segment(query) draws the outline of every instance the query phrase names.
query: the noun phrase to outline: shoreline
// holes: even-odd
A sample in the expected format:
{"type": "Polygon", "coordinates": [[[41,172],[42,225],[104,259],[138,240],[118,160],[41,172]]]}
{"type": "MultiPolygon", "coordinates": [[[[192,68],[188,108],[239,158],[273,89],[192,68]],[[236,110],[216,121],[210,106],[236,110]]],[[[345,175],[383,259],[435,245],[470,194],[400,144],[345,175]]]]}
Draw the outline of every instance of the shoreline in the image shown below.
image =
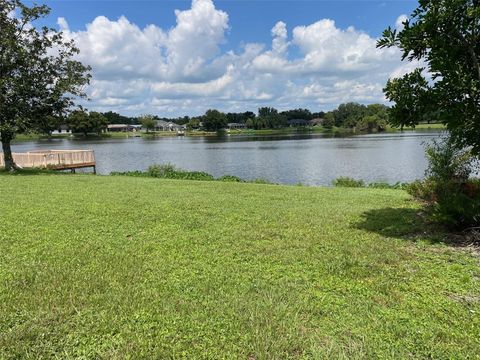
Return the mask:
{"type": "Polygon", "coordinates": [[[274,135],[299,134],[334,134],[357,135],[362,135],[380,133],[394,133],[407,131],[424,130],[447,130],[443,124],[420,124],[414,128],[405,128],[402,130],[395,128],[388,127],[385,131],[362,132],[347,128],[325,128],[321,127],[305,128],[258,129],[234,130],[222,132],[192,131],[187,131],[184,135],[179,135],[175,132],[171,131],[157,132],[118,132],[102,133],[101,135],[93,134],[86,136],[79,136],[68,133],[60,134],[54,134],[50,136],[39,134],[19,134],[11,143],[18,143],[42,140],[69,139],[79,141],[87,140],[118,139],[134,137],[151,138],[174,137],[180,136],[191,137],[212,137],[225,136],[274,135]]]}

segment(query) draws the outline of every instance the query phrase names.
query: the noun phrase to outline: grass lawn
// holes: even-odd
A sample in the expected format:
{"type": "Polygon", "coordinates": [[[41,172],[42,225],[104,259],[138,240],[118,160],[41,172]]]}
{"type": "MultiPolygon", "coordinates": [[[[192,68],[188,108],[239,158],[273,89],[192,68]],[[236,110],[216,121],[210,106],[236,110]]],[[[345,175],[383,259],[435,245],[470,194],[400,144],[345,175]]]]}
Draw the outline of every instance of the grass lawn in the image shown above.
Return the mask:
{"type": "Polygon", "coordinates": [[[468,251],[450,247],[437,241],[440,236],[431,235],[417,215],[419,206],[401,190],[323,188],[81,175],[1,175],[0,183],[0,358],[40,359],[44,358],[221,359],[420,358],[480,358],[480,259],[468,251]]]}

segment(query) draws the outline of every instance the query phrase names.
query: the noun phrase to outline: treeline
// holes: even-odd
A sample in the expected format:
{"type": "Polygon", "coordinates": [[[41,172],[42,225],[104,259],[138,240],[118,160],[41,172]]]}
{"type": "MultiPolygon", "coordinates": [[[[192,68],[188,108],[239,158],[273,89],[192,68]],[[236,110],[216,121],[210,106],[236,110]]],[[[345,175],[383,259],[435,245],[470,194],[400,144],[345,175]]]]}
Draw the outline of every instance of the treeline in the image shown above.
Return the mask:
{"type": "Polygon", "coordinates": [[[250,111],[241,113],[223,113],[214,109],[209,110],[202,116],[190,119],[186,124],[188,128],[193,129],[202,128],[208,131],[215,131],[226,127],[228,123],[235,123],[244,124],[246,128],[257,129],[276,129],[291,126],[322,126],[326,128],[334,128],[332,127],[354,129],[360,131],[381,131],[385,130],[388,120],[388,107],[382,104],[363,105],[358,103],[351,102],[342,104],[336,109],[328,112],[311,112],[310,110],[301,108],[279,112],[277,109],[270,107],[263,107],[258,109],[258,115],[250,111]]]}
{"type": "Polygon", "coordinates": [[[357,103],[351,102],[349,103],[341,104],[338,108],[325,114],[325,118],[322,125],[328,128],[334,127],[354,129],[361,131],[381,131],[385,130],[388,120],[388,107],[382,104],[372,104],[367,106],[357,103]]]}
{"type": "Polygon", "coordinates": [[[186,116],[173,118],[161,117],[154,115],[144,115],[136,117],[128,117],[115,112],[88,112],[82,109],[73,111],[65,118],[57,118],[49,117],[39,124],[37,131],[48,135],[57,129],[66,128],[75,133],[100,133],[106,130],[107,126],[112,124],[142,125],[148,129],[153,129],[155,120],[160,120],[186,126],[188,130],[194,130],[217,131],[228,127],[231,123],[240,124],[249,129],[278,129],[287,127],[312,126],[321,126],[325,128],[346,128],[361,131],[383,131],[388,121],[388,107],[381,104],[362,105],[358,103],[351,102],[340,105],[337,109],[327,112],[312,112],[308,109],[299,108],[280,112],[272,107],[260,107],[257,113],[250,111],[235,113],[224,113],[215,109],[210,109],[203,116],[192,117],[186,116]],[[147,116],[149,121],[149,126],[145,126],[147,116]]]}

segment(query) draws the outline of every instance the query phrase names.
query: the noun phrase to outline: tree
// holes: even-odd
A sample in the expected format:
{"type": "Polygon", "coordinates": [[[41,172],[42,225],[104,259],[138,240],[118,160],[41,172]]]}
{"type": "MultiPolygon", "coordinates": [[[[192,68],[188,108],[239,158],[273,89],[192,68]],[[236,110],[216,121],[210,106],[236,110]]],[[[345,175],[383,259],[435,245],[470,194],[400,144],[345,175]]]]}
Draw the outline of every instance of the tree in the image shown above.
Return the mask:
{"type": "Polygon", "coordinates": [[[188,130],[190,131],[196,129],[198,129],[200,126],[200,120],[197,118],[191,118],[187,124],[186,125],[188,130]]]}
{"type": "Polygon", "coordinates": [[[300,109],[296,109],[284,111],[282,113],[286,118],[287,120],[298,119],[310,120],[313,119],[313,116],[309,109],[304,109],[298,108],[300,109]]]}
{"type": "Polygon", "coordinates": [[[108,121],[101,113],[97,112],[90,112],[89,114],[89,118],[91,126],[91,132],[93,132],[97,134],[99,134],[107,129],[108,121]]]}
{"type": "Polygon", "coordinates": [[[417,61],[425,65],[402,77],[389,80],[384,90],[387,98],[396,104],[390,109],[390,122],[396,126],[413,126],[430,117],[436,118],[446,125],[455,144],[460,147],[471,146],[475,154],[480,154],[480,0],[420,0],[419,5],[403,24],[403,29],[399,31],[389,28],[384,31],[383,36],[377,43],[378,48],[397,47],[402,51],[402,60],[417,61]]]}
{"type": "Polygon", "coordinates": [[[327,112],[324,117],[325,117],[323,124],[323,127],[328,128],[333,128],[331,127],[335,126],[335,120],[333,112],[327,112]]]}
{"type": "Polygon", "coordinates": [[[43,116],[38,119],[35,123],[35,130],[40,133],[47,135],[47,136],[51,136],[52,132],[59,129],[62,123],[63,118],[58,116],[50,115],[46,115],[48,116],[43,116]]]}
{"type": "Polygon", "coordinates": [[[279,114],[275,108],[266,107],[258,108],[258,118],[254,120],[255,128],[278,128],[285,127],[287,119],[284,114],[279,114]]]}
{"type": "Polygon", "coordinates": [[[94,133],[99,134],[106,129],[108,122],[106,118],[101,114],[97,112],[92,112],[88,113],[82,110],[74,110],[68,118],[68,124],[73,133],[81,133],[86,136],[90,133],[94,133]]]}
{"type": "Polygon", "coordinates": [[[335,121],[335,126],[339,127],[354,128],[358,122],[365,116],[366,112],[366,106],[357,103],[351,102],[350,103],[340,104],[337,110],[333,110],[333,114],[335,121]]]}
{"type": "Polygon", "coordinates": [[[77,96],[85,96],[83,88],[89,81],[89,68],[72,59],[79,52],[72,41],[65,40],[61,32],[45,27],[38,29],[32,25],[35,21],[48,15],[50,10],[46,5],[27,7],[18,0],[0,0],[0,135],[4,156],[6,170],[11,171],[16,168],[11,151],[11,142],[17,133],[31,131],[36,129],[40,120],[48,116],[59,117],[63,116],[67,110],[73,106],[73,99],[77,96]]]}
{"type": "Polygon", "coordinates": [[[101,114],[107,119],[109,125],[110,124],[132,124],[136,123],[136,119],[129,117],[124,116],[115,112],[109,111],[101,114]]]}
{"type": "Polygon", "coordinates": [[[225,114],[219,111],[214,109],[209,109],[206,113],[202,118],[203,126],[207,131],[217,131],[226,127],[227,123],[227,118],[225,114]]]}
{"type": "Polygon", "coordinates": [[[156,123],[153,116],[151,115],[144,115],[139,118],[141,124],[143,128],[145,128],[147,133],[155,128],[156,124],[156,123]]]}
{"type": "Polygon", "coordinates": [[[384,131],[386,126],[386,124],[385,120],[381,119],[378,115],[374,114],[375,115],[368,115],[359,120],[356,125],[356,129],[360,131],[365,131],[369,132],[376,131],[384,131]]]}

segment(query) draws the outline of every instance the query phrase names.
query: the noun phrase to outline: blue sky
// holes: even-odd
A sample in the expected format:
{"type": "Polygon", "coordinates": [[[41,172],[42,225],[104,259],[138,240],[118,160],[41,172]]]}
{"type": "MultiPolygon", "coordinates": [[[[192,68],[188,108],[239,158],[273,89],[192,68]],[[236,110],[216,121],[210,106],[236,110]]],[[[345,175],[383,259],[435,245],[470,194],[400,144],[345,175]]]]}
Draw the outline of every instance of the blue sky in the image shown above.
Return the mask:
{"type": "Polygon", "coordinates": [[[81,51],[80,60],[92,65],[94,80],[88,90],[91,101],[86,106],[92,109],[116,111],[129,114],[152,113],[169,116],[199,114],[212,107],[225,111],[255,110],[259,106],[274,106],[280,109],[292,107],[308,107],[315,111],[330,109],[345,101],[355,101],[367,103],[384,101],[381,89],[388,78],[405,72],[412,65],[400,63],[396,50],[382,51],[375,49],[375,41],[387,26],[399,26],[398,18],[405,14],[410,14],[417,5],[416,1],[291,1],[262,0],[124,1],[90,1],[65,0],[45,2],[53,9],[46,23],[61,27],[69,37],[75,39],[81,51]]]}

